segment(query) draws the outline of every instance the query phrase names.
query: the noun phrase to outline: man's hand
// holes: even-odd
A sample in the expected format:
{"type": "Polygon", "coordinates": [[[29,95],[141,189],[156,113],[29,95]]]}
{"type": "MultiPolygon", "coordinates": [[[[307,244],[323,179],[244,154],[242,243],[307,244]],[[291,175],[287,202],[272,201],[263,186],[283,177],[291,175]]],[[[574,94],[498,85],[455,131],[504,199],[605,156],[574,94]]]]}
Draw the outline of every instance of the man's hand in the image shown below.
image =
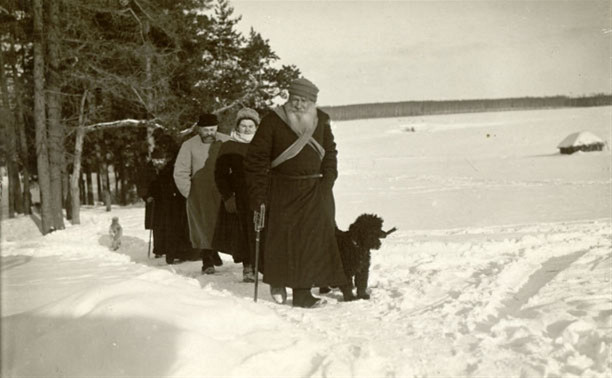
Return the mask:
{"type": "Polygon", "coordinates": [[[146,202],[148,203],[152,203],[154,200],[154,198],[152,197],[148,197],[147,199],[146,197],[146,202]]]}
{"type": "Polygon", "coordinates": [[[236,199],[234,194],[233,196],[226,200],[224,200],[224,204],[225,208],[228,213],[237,213],[236,199]]]}

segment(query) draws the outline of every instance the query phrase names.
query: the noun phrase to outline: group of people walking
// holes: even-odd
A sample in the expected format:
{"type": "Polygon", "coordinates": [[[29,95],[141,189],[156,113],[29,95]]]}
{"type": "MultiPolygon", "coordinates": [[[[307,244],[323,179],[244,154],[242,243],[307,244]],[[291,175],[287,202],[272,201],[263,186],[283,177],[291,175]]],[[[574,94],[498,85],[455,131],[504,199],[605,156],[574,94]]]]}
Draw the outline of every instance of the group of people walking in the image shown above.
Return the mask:
{"type": "MultiPolygon", "coordinates": [[[[188,249],[202,257],[202,273],[215,274],[215,265],[222,264],[218,252],[231,254],[234,262],[243,264],[243,281],[253,283],[258,273],[263,273],[263,282],[269,284],[273,299],[280,304],[287,301],[287,288],[293,289],[293,306],[311,308],[324,303],[311,294],[311,287],[341,286],[346,284],[335,236],[335,209],[332,189],[337,176],[337,151],[328,115],[316,107],[318,88],[306,78],[300,78],[290,84],[288,101],[261,118],[254,109],[244,108],[238,111],[234,127],[229,136],[218,132],[218,119],[213,113],[201,114],[196,126],[197,134],[184,142],[174,160],[164,156],[163,163],[153,155],[153,163],[158,171],[156,182],[143,197],[156,213],[159,198],[169,206],[183,207],[186,211],[181,219],[166,220],[171,223],[163,232],[164,245],[154,248],[155,255],[165,253],[168,263],[181,256],[181,249],[188,249]],[[264,204],[266,212],[258,262],[256,262],[254,218],[264,204]]],[[[156,226],[152,224],[157,245],[156,226]]]]}

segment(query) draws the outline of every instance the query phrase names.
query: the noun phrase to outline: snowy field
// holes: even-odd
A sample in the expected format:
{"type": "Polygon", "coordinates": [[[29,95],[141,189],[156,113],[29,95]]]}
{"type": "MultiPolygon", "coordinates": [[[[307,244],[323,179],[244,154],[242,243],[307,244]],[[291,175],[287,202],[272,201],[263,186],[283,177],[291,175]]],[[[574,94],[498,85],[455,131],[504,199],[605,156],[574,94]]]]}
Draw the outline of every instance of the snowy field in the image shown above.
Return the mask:
{"type": "Polygon", "coordinates": [[[531,111],[349,121],[333,124],[339,151],[340,176],[335,187],[338,226],[345,229],[360,212],[377,213],[385,219],[385,228],[398,228],[374,254],[370,278],[371,300],[343,303],[339,292],[328,293],[326,307],[308,310],[271,303],[267,285],[261,284],[258,303],[252,303],[252,284],[241,283],[241,267],[227,259],[214,276],[200,276],[200,262],[190,262],[167,266],[162,259],[147,259],[148,231],[143,230],[143,207],[114,208],[109,214],[101,208],[83,208],[82,225],[41,237],[30,217],[2,221],[1,277],[2,281],[2,377],[217,377],[608,377],[612,375],[612,306],[611,151],[559,155],[555,146],[571,132],[588,130],[602,137],[610,146],[612,107],[595,108],[531,111]],[[111,216],[118,216],[124,228],[123,246],[116,252],[110,252],[107,232],[111,216]]]}

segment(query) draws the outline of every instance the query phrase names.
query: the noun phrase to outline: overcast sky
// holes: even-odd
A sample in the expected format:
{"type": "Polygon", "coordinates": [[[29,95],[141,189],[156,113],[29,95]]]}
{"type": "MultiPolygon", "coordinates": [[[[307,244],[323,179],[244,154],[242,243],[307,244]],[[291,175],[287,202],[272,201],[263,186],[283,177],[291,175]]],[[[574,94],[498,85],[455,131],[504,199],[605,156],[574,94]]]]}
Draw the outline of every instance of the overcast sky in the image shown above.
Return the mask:
{"type": "Polygon", "coordinates": [[[234,0],[235,15],[243,15],[239,27],[246,35],[251,26],[264,37],[281,59],[281,64],[294,64],[320,88],[319,105],[333,105],[393,101],[512,97],[516,96],[577,95],[611,92],[611,38],[610,1],[515,1],[497,0],[475,1],[462,0],[448,1],[276,1],[234,0]]]}

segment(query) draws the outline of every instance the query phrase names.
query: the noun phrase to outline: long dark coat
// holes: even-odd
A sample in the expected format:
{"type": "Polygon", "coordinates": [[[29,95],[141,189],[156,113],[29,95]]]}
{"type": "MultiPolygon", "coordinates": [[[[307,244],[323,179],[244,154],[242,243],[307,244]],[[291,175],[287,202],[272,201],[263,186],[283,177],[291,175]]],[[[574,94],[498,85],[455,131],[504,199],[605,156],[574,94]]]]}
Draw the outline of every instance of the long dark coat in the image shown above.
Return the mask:
{"type": "Polygon", "coordinates": [[[202,249],[212,249],[212,245],[221,197],[216,187],[214,177],[214,173],[216,161],[222,142],[216,140],[210,146],[204,167],[195,172],[191,180],[191,187],[187,201],[187,211],[190,233],[190,237],[193,248],[202,249]]]}
{"type": "Polygon", "coordinates": [[[237,213],[233,214],[226,211],[223,202],[220,204],[215,233],[213,240],[213,249],[233,255],[234,262],[238,263],[242,262],[254,264],[255,260],[254,242],[255,236],[253,221],[253,212],[249,207],[248,195],[243,164],[249,143],[242,143],[235,141],[227,141],[222,144],[216,163],[215,174],[216,185],[224,201],[235,195],[237,209],[237,213]]]}
{"type": "Polygon", "coordinates": [[[153,211],[151,203],[146,202],[151,185],[156,178],[157,174],[156,170],[151,163],[148,163],[140,169],[138,173],[136,182],[137,192],[138,196],[142,198],[145,203],[145,218],[144,223],[145,229],[150,230],[153,226],[153,211]]]}
{"type": "Polygon", "coordinates": [[[313,136],[324,148],[325,154],[322,160],[317,153],[310,145],[306,145],[295,157],[270,170],[270,162],[294,142],[298,137],[282,119],[274,112],[264,117],[249,147],[244,163],[250,200],[252,209],[257,209],[262,202],[266,203],[267,219],[264,257],[265,263],[263,281],[273,286],[282,286],[296,288],[309,288],[313,286],[338,286],[346,283],[335,237],[335,209],[332,188],[337,175],[337,152],[328,115],[318,109],[318,123],[313,136]],[[315,175],[321,173],[323,178],[296,179],[290,177],[315,175]]]}
{"type": "Polygon", "coordinates": [[[173,178],[173,169],[174,161],[170,161],[165,167],[160,170],[155,179],[150,186],[148,196],[154,197],[152,212],[152,226],[155,235],[154,244],[154,252],[157,254],[165,254],[169,257],[183,259],[190,259],[193,254],[189,237],[189,233],[186,210],[185,199],[178,190],[173,178]]]}

